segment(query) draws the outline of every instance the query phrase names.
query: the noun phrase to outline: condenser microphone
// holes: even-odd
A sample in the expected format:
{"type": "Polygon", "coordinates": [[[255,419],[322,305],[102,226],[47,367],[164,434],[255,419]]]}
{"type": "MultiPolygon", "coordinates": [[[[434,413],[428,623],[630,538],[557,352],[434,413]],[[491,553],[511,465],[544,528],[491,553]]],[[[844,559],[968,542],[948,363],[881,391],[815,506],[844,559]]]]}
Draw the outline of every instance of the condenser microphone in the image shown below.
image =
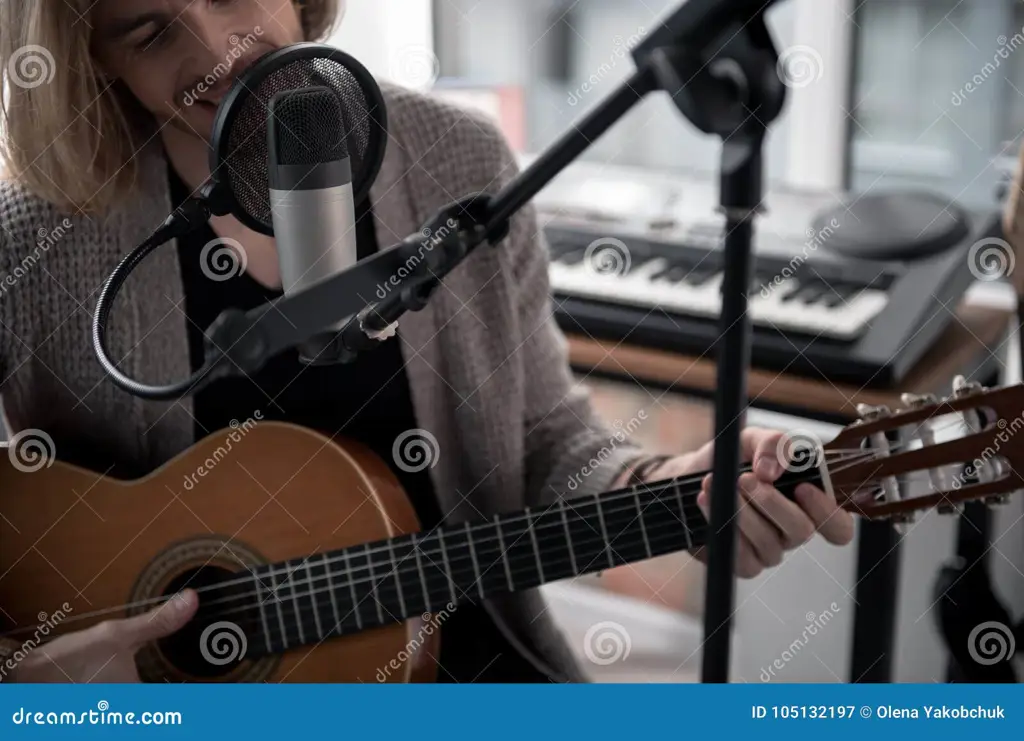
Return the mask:
{"type": "MultiPolygon", "coordinates": [[[[283,289],[287,297],[354,265],[357,261],[356,225],[351,163],[347,143],[346,127],[340,101],[332,90],[322,85],[279,92],[270,101],[267,126],[269,200],[283,289]]],[[[300,362],[311,365],[325,365],[343,361],[337,335],[346,323],[345,319],[298,347],[300,362]]]]}

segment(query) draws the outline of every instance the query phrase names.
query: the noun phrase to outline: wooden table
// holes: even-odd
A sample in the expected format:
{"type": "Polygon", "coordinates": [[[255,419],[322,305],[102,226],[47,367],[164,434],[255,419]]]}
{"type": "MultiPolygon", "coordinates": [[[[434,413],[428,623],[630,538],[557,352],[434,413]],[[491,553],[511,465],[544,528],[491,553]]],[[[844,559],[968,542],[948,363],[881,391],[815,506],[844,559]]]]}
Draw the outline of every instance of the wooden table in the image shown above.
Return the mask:
{"type": "MultiPolygon", "coordinates": [[[[896,389],[875,389],[753,368],[748,373],[748,392],[751,405],[789,410],[798,415],[832,421],[848,421],[857,417],[857,403],[884,404],[894,408],[901,406],[900,395],[904,392],[950,394],[952,377],[961,374],[972,379],[994,364],[999,345],[1005,335],[1012,313],[1000,308],[965,304],[958,309],[957,318],[896,389]]],[[[577,335],[569,335],[570,360],[574,368],[588,372],[624,377],[683,392],[706,394],[713,391],[716,381],[716,360],[713,353],[698,357],[599,340],[577,335]]]]}

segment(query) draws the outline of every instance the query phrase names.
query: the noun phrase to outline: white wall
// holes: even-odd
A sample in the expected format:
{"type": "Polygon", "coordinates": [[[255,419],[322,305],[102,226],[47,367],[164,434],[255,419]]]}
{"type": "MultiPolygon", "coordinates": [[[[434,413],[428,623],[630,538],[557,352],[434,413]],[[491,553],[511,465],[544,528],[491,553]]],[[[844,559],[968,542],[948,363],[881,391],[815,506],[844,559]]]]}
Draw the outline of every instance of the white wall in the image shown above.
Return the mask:
{"type": "Polygon", "coordinates": [[[419,87],[431,77],[436,78],[436,59],[433,54],[432,0],[347,0],[344,16],[337,30],[328,41],[354,56],[367,67],[373,76],[419,87]]]}

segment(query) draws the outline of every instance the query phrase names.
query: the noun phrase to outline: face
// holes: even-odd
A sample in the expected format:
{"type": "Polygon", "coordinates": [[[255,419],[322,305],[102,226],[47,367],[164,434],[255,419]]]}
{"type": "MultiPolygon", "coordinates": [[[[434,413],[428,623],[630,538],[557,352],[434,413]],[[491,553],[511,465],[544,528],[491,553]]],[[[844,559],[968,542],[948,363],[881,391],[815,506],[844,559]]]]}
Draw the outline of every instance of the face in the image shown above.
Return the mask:
{"type": "Polygon", "coordinates": [[[152,113],[160,125],[169,125],[209,142],[218,103],[236,77],[265,52],[303,40],[298,10],[292,0],[98,0],[92,10],[91,24],[93,29],[92,53],[106,76],[122,81],[145,109],[152,113]]]}

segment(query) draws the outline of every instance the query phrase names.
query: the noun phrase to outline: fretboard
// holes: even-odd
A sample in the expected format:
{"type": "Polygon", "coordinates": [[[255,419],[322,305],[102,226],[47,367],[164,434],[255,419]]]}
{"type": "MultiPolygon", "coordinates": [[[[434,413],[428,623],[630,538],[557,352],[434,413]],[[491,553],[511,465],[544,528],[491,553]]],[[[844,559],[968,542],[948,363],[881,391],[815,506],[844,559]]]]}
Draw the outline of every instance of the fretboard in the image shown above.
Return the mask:
{"type": "Polygon", "coordinates": [[[491,520],[460,524],[260,567],[252,572],[246,611],[235,618],[250,635],[259,635],[258,643],[250,639],[249,654],[274,653],[419,615],[453,610],[459,603],[480,601],[490,597],[703,545],[706,522],[696,503],[697,484],[667,481],[590,496],[561,500],[549,506],[496,516],[491,520]]]}

